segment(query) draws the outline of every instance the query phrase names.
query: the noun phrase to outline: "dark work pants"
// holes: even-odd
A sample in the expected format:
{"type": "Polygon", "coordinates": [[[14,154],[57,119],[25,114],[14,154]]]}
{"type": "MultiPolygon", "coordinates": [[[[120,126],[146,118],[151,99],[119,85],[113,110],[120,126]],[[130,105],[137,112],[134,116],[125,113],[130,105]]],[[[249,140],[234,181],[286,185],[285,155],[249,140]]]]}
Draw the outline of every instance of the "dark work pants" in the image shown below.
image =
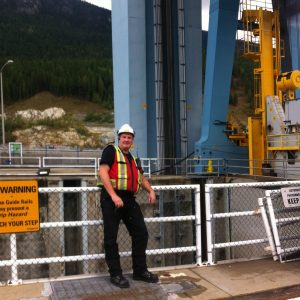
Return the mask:
{"type": "Polygon", "coordinates": [[[148,233],[139,204],[136,202],[134,197],[127,198],[121,197],[125,205],[121,208],[116,208],[110,197],[101,198],[101,204],[104,226],[104,239],[105,259],[108,266],[110,275],[115,276],[123,273],[120,264],[120,259],[117,241],[117,236],[120,222],[122,219],[132,239],[132,261],[133,271],[136,273],[141,273],[147,269],[145,252],[147,247],[148,237],[148,233]]]}

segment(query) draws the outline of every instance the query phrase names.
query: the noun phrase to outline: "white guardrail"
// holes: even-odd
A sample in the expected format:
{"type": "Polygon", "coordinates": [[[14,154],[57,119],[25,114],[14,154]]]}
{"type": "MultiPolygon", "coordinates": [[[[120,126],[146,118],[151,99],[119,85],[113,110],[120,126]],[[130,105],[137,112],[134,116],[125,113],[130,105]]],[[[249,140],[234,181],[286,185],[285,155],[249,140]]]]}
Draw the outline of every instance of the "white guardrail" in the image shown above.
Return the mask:
{"type": "MultiPolygon", "coordinates": [[[[271,231],[275,232],[276,226],[271,229],[266,226],[266,219],[262,199],[265,195],[270,198],[270,194],[275,192],[274,191],[266,193],[266,189],[271,190],[271,189],[278,190],[278,187],[299,186],[300,181],[293,181],[254,182],[232,183],[210,184],[205,185],[206,232],[207,238],[207,264],[214,264],[221,261],[232,261],[236,259],[248,259],[251,257],[260,258],[274,254],[274,247],[279,245],[279,239],[270,242],[271,231]]],[[[274,219],[273,224],[280,223],[274,219]]],[[[297,240],[299,243],[299,235],[297,240]]]]}
{"type": "MultiPolygon", "coordinates": [[[[104,261],[104,255],[102,247],[96,248],[97,244],[102,245],[101,238],[101,232],[103,231],[101,215],[95,214],[95,204],[100,194],[99,188],[93,187],[52,187],[50,188],[39,188],[39,200],[48,196],[48,208],[47,219],[40,224],[40,233],[30,232],[25,233],[27,241],[31,241],[29,249],[25,250],[20,245],[24,245],[24,239],[20,239],[21,234],[11,234],[3,235],[7,240],[6,254],[1,253],[0,268],[1,272],[6,272],[10,283],[15,284],[19,283],[26,270],[38,265],[48,264],[53,266],[52,272],[59,272],[46,274],[50,277],[52,276],[65,275],[60,273],[65,263],[72,262],[82,262],[82,268],[81,272],[85,274],[96,271],[97,273],[99,263],[95,263],[93,267],[90,262],[99,260],[104,261]],[[77,243],[82,244],[81,249],[77,255],[68,255],[64,252],[66,248],[65,243],[65,230],[71,227],[81,229],[76,232],[77,243]],[[81,202],[80,208],[81,220],[64,221],[64,201],[77,201],[78,196],[81,202]],[[63,200],[67,196],[73,194],[70,198],[63,200]],[[55,265],[60,267],[55,270],[55,265]],[[39,252],[43,250],[42,254],[39,252]]],[[[186,208],[182,213],[165,216],[162,208],[160,214],[155,217],[146,217],[145,221],[148,227],[152,228],[151,235],[154,235],[156,229],[171,223],[180,224],[186,224],[181,228],[186,228],[188,221],[190,227],[195,229],[190,231],[191,236],[184,244],[183,241],[174,246],[174,239],[169,237],[165,244],[162,240],[155,239],[148,243],[147,255],[154,256],[168,254],[182,254],[189,253],[194,257],[193,262],[198,265],[202,264],[201,255],[200,185],[168,185],[166,186],[152,186],[156,193],[170,193],[158,198],[157,206],[160,207],[176,200],[172,195],[177,192],[184,193],[192,192],[189,197],[181,203],[186,205],[189,209],[187,214],[186,208]],[[153,248],[156,243],[158,247],[153,248]]],[[[120,241],[121,248],[128,242],[129,238],[128,234],[120,234],[121,243],[120,241]]],[[[125,249],[120,249],[120,256],[124,258],[131,255],[131,250],[125,249]]],[[[146,193],[140,193],[139,203],[147,203],[146,193]]],[[[97,209],[101,211],[98,203],[97,209]]],[[[33,280],[39,280],[34,277],[33,280]]]]}
{"type": "MultiPolygon", "coordinates": [[[[2,170],[1,175],[13,175],[17,176],[30,175],[41,175],[37,172],[42,168],[48,169],[47,176],[68,175],[95,176],[96,178],[99,170],[100,157],[64,157],[58,156],[48,157],[12,157],[0,156],[0,167],[2,170]]],[[[179,175],[194,174],[196,168],[201,170],[201,174],[218,175],[225,172],[224,159],[190,159],[166,158],[162,159],[154,158],[141,158],[141,164],[145,175],[149,177],[152,175],[179,175]]]]}
{"type": "MultiPolygon", "coordinates": [[[[288,160],[269,160],[263,163],[257,160],[253,160],[250,173],[249,160],[245,159],[199,158],[189,158],[185,159],[179,158],[140,158],[142,167],[146,176],[150,177],[154,175],[213,175],[215,176],[233,174],[249,174],[261,176],[273,176],[285,179],[292,179],[296,176],[300,176],[300,160],[295,159],[292,163],[288,160]]],[[[66,175],[89,176],[97,177],[99,168],[100,157],[95,157],[91,156],[85,157],[78,154],[78,156],[42,156],[38,157],[30,156],[14,157],[4,156],[0,156],[0,175],[5,176],[13,176],[40,175],[39,170],[43,168],[47,169],[47,176],[61,176],[66,175]]]]}

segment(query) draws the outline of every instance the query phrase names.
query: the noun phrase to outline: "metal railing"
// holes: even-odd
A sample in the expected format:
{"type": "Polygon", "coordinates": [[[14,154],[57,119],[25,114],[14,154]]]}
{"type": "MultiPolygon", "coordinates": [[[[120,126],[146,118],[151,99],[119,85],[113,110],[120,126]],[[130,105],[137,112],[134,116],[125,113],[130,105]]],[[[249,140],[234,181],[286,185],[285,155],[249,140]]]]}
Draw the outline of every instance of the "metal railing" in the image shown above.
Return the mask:
{"type": "Polygon", "coordinates": [[[288,186],[299,185],[300,181],[278,181],[276,182],[263,182],[215,184],[205,184],[205,191],[206,222],[207,240],[207,264],[213,264],[222,261],[229,261],[245,259],[261,258],[272,255],[271,250],[268,233],[265,229],[263,217],[261,214],[261,206],[257,200],[265,196],[266,188],[274,187],[276,189],[281,186],[288,186]]]}
{"type": "MultiPolygon", "coordinates": [[[[104,259],[103,236],[100,190],[94,187],[56,187],[52,188],[39,188],[40,231],[36,232],[30,232],[14,234],[0,234],[0,282],[16,284],[23,279],[55,278],[62,276],[81,274],[108,273],[104,259]]],[[[158,197],[157,203],[153,206],[148,204],[146,192],[142,191],[137,195],[137,199],[143,212],[149,235],[147,258],[149,268],[153,267],[174,266],[186,264],[201,264],[200,185],[170,185],[153,187],[158,197]]],[[[124,224],[120,223],[118,242],[123,270],[131,270],[131,240],[124,224]]]]}
{"type": "MultiPolygon", "coordinates": [[[[282,254],[281,248],[288,251],[296,246],[283,244],[285,240],[290,243],[292,236],[298,250],[299,232],[296,222],[299,222],[299,212],[287,211],[288,215],[278,215],[283,212],[277,187],[299,186],[300,181],[284,181],[280,182],[266,182],[205,184],[206,236],[201,237],[200,185],[173,185],[153,187],[158,197],[157,203],[153,206],[148,204],[146,192],[138,193],[137,198],[144,215],[149,234],[147,253],[148,268],[194,264],[203,265],[201,238],[207,242],[207,265],[223,261],[232,262],[237,260],[256,259],[282,254]],[[277,202],[273,222],[275,227],[265,226],[267,220],[272,220],[272,216],[266,216],[271,211],[269,205],[266,211],[261,200],[265,195],[277,202]],[[279,225],[286,223],[285,228],[296,225],[287,239],[278,240],[271,236],[276,230],[280,233],[279,225]],[[275,191],[265,192],[273,187],[275,191]]],[[[0,281],[15,284],[24,279],[37,280],[41,278],[51,278],[70,275],[107,273],[104,257],[103,234],[100,193],[97,187],[67,187],[39,188],[40,231],[14,234],[0,234],[0,281]]],[[[131,241],[124,224],[120,224],[118,241],[123,271],[131,270],[131,241]]],[[[83,181],[83,185],[88,183],[83,181]]]]}
{"type": "MultiPolygon", "coordinates": [[[[16,157],[0,156],[0,176],[12,176],[37,175],[39,168],[48,168],[50,172],[47,176],[72,175],[98,177],[100,157],[86,156],[45,156],[35,157],[23,155],[22,157],[16,157]]],[[[250,174],[249,160],[245,159],[197,158],[179,159],[181,158],[166,158],[162,159],[156,158],[140,158],[145,175],[149,177],[153,175],[176,175],[191,176],[195,175],[208,176],[213,176],[241,174],[245,175],[250,174]]],[[[278,177],[284,179],[292,179],[300,175],[300,159],[286,159],[266,160],[262,162],[259,160],[252,160],[251,173],[255,176],[269,176],[278,177]]]]}
{"type": "Polygon", "coordinates": [[[39,157],[10,157],[6,156],[2,157],[0,155],[0,167],[11,168],[38,168],[42,167],[42,159],[39,157]]]}
{"type": "MultiPolygon", "coordinates": [[[[91,169],[94,170],[93,175],[96,177],[98,173],[99,167],[98,169],[99,163],[100,158],[86,157],[43,157],[42,160],[42,166],[45,168],[69,169],[72,168],[79,169],[79,167],[81,170],[81,175],[90,175],[91,173],[91,169]]],[[[66,174],[66,172],[64,173],[60,173],[60,175],[66,174]]]]}
{"type": "Polygon", "coordinates": [[[294,133],[290,134],[275,134],[269,135],[267,136],[267,140],[268,148],[283,148],[281,149],[289,148],[292,150],[298,150],[300,146],[300,134],[298,133],[294,133]]]}
{"type": "Polygon", "coordinates": [[[300,259],[300,248],[299,244],[300,236],[300,229],[299,225],[300,219],[299,192],[299,186],[296,184],[287,189],[291,195],[297,195],[288,198],[294,204],[284,203],[281,190],[267,190],[264,197],[259,200],[262,210],[266,232],[268,232],[269,243],[272,250],[273,258],[275,260],[280,259],[281,262],[291,261],[300,259]],[[296,190],[293,194],[292,190],[296,190]]]}
{"type": "MultiPolygon", "coordinates": [[[[1,175],[13,175],[11,170],[23,168],[23,170],[35,168],[35,174],[41,168],[49,168],[51,171],[48,176],[65,175],[75,175],[97,176],[99,168],[100,157],[56,156],[27,157],[23,155],[22,160],[18,157],[11,158],[7,156],[2,156],[0,159],[0,167],[2,170],[1,175]]],[[[195,169],[201,167],[201,175],[218,175],[223,174],[226,168],[224,159],[201,159],[197,158],[193,159],[165,158],[163,159],[153,158],[140,158],[145,175],[151,177],[151,175],[190,175],[195,174],[195,169]]],[[[16,172],[16,176],[25,174],[16,172]]]]}

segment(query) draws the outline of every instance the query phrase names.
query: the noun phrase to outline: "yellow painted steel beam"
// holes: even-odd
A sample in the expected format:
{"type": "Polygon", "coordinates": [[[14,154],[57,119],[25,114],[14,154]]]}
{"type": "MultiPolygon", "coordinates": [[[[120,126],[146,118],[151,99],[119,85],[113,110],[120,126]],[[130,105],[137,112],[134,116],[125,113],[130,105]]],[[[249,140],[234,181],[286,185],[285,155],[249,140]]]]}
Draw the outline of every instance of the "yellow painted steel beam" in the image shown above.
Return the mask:
{"type": "Polygon", "coordinates": [[[273,27],[274,16],[273,12],[260,9],[259,12],[259,23],[261,43],[260,42],[261,54],[261,100],[262,122],[262,135],[261,135],[263,139],[262,144],[264,148],[263,150],[264,154],[264,158],[267,158],[266,141],[266,127],[267,123],[266,116],[266,96],[272,96],[275,94],[274,83],[274,69],[273,50],[273,46],[272,42],[273,34],[272,25],[273,27]]]}
{"type": "Polygon", "coordinates": [[[245,47],[246,51],[246,56],[258,62],[258,66],[254,71],[254,75],[256,84],[255,95],[255,117],[248,117],[248,135],[249,153],[250,175],[259,175],[259,168],[262,167],[262,162],[268,159],[268,150],[270,149],[267,145],[267,134],[266,97],[276,95],[275,84],[275,79],[280,71],[280,43],[279,22],[278,13],[260,8],[258,9],[251,9],[243,11],[242,16],[242,20],[248,30],[252,32],[252,38],[245,47]],[[254,51],[250,51],[253,40],[258,44],[259,48],[254,51]],[[253,163],[254,161],[259,163],[254,166],[253,163]],[[273,43],[275,39],[275,44],[273,43]]]}
{"type": "Polygon", "coordinates": [[[238,134],[236,135],[229,135],[229,139],[234,140],[247,140],[247,136],[246,135],[238,134]]]}
{"type": "Polygon", "coordinates": [[[267,150],[270,151],[295,151],[300,150],[300,146],[281,146],[275,147],[277,146],[270,146],[272,147],[268,147],[267,150]]]}
{"type": "Polygon", "coordinates": [[[258,116],[254,117],[249,117],[248,120],[248,134],[249,156],[249,174],[252,175],[262,175],[262,163],[264,160],[264,149],[262,133],[262,122],[261,117],[258,116]],[[255,167],[254,165],[254,161],[256,161],[255,167]]]}

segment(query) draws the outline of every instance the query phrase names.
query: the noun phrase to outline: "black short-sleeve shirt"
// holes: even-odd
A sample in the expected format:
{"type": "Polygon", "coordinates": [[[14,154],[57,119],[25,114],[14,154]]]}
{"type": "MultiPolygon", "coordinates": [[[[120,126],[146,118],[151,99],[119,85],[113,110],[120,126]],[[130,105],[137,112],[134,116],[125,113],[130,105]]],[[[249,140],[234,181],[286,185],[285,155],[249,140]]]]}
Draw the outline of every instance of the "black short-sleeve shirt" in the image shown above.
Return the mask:
{"type": "MultiPolygon", "coordinates": [[[[115,153],[116,150],[114,146],[112,145],[108,145],[103,151],[100,162],[100,165],[104,164],[109,166],[110,167],[111,167],[114,161],[115,153]]],[[[143,173],[142,166],[141,168],[141,163],[139,158],[136,158],[137,167],[138,167],[141,173],[143,173]]],[[[133,158],[131,154],[130,153],[128,154],[123,153],[123,155],[125,155],[129,161],[130,162],[131,162],[133,158]]]]}
{"type": "Polygon", "coordinates": [[[103,151],[101,156],[100,165],[104,164],[109,166],[110,167],[111,167],[114,161],[115,151],[115,149],[113,145],[108,145],[103,151]]]}

